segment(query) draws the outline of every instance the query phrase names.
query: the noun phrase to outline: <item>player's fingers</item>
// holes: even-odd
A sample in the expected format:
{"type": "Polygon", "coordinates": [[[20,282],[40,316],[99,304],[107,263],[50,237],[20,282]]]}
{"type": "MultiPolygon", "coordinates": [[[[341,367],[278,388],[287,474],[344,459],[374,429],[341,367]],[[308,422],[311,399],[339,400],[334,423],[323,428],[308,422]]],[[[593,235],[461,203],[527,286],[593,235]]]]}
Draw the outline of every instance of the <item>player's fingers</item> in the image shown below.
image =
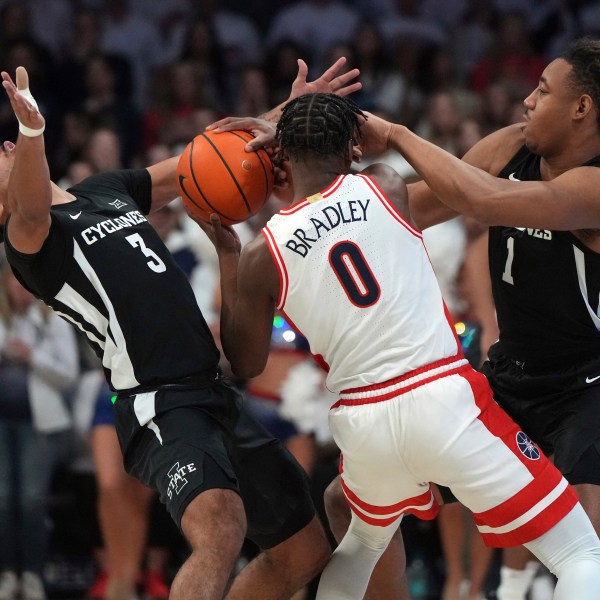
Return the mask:
{"type": "Polygon", "coordinates": [[[230,125],[244,119],[245,118],[235,117],[229,116],[214,122],[208,125],[205,129],[208,130],[221,130],[225,131],[236,128],[230,125]]]}
{"type": "Polygon", "coordinates": [[[262,132],[254,131],[255,137],[247,143],[245,147],[246,151],[250,152],[258,150],[264,147],[272,144],[274,140],[274,133],[270,132],[262,132]]]}
{"type": "Polygon", "coordinates": [[[250,130],[256,126],[257,122],[255,118],[247,117],[227,117],[208,126],[206,129],[217,133],[239,129],[250,130]]]}
{"type": "Polygon", "coordinates": [[[303,59],[297,59],[298,71],[294,82],[293,83],[292,88],[294,85],[306,83],[308,72],[308,67],[306,63],[303,59]]]}
{"type": "Polygon", "coordinates": [[[350,81],[350,80],[355,79],[360,75],[360,71],[357,67],[350,70],[340,74],[332,80],[332,86],[342,87],[350,81]]]}
{"type": "Polygon", "coordinates": [[[348,86],[342,87],[334,92],[337,96],[346,96],[361,89],[362,89],[362,83],[356,82],[348,86]]]}
{"type": "Polygon", "coordinates": [[[320,79],[321,79],[329,83],[336,77],[339,70],[345,65],[347,58],[342,56],[321,75],[320,79]]]}
{"type": "Polygon", "coordinates": [[[25,68],[19,65],[16,70],[16,86],[19,91],[27,89],[29,87],[29,83],[28,74],[25,68]]]}

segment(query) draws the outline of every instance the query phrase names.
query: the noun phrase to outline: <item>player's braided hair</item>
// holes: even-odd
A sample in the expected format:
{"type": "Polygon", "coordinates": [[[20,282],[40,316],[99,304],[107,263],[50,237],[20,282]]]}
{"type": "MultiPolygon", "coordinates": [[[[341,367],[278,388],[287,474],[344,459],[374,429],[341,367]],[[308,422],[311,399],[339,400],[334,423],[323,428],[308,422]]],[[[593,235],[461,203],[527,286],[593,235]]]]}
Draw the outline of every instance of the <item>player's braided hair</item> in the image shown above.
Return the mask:
{"type": "Polygon", "coordinates": [[[600,40],[595,40],[587,38],[583,38],[572,43],[560,57],[572,66],[572,70],[569,76],[569,85],[573,92],[578,95],[587,94],[592,98],[597,112],[597,123],[600,128],[600,40]]]}
{"type": "Polygon", "coordinates": [[[366,117],[354,101],[346,97],[323,93],[312,93],[303,95],[289,102],[284,108],[277,127],[276,138],[281,150],[287,151],[293,159],[315,155],[325,156],[332,155],[343,155],[347,149],[349,140],[358,140],[360,133],[360,125],[359,116],[366,117]]]}

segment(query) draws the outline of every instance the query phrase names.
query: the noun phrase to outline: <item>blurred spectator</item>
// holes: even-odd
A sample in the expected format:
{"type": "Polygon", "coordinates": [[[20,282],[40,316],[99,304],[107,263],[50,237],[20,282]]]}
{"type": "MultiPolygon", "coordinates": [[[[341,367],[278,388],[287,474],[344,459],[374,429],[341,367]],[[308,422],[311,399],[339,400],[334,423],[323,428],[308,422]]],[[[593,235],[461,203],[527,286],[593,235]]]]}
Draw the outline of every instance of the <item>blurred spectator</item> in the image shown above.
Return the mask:
{"type": "Polygon", "coordinates": [[[546,63],[545,59],[541,54],[537,53],[531,43],[527,22],[521,13],[516,12],[503,15],[500,19],[494,43],[488,52],[475,66],[470,76],[470,84],[472,89],[477,92],[483,92],[489,84],[498,81],[509,82],[520,90],[521,96],[525,97],[538,83],[546,63]]]}
{"type": "Polygon", "coordinates": [[[417,125],[415,129],[420,136],[454,154],[457,154],[457,142],[458,130],[461,119],[461,115],[456,100],[449,92],[443,91],[438,91],[428,97],[426,110],[424,116],[417,125]]]}
{"type": "Polygon", "coordinates": [[[75,161],[69,165],[65,174],[57,183],[61,188],[65,190],[74,185],[75,185],[94,173],[94,169],[90,163],[83,161],[75,161]]]}
{"type": "Polygon", "coordinates": [[[497,16],[492,0],[471,0],[462,15],[461,19],[451,30],[451,37],[448,41],[455,59],[455,63],[459,80],[465,82],[475,66],[491,48],[494,41],[497,16]]]}
{"type": "Polygon", "coordinates": [[[204,101],[215,109],[228,110],[231,106],[231,102],[228,75],[225,63],[225,56],[215,32],[213,24],[209,20],[202,18],[196,18],[191,24],[188,29],[181,48],[179,59],[188,63],[192,66],[199,81],[204,101]]]}
{"type": "Polygon", "coordinates": [[[255,65],[251,65],[246,67],[242,70],[237,95],[237,102],[233,112],[237,115],[242,115],[257,116],[266,113],[273,105],[270,98],[267,75],[265,71],[261,66],[255,65]]]}
{"type": "Polygon", "coordinates": [[[120,143],[121,161],[125,167],[130,166],[132,161],[141,148],[141,118],[140,113],[131,98],[127,65],[120,56],[101,53],[95,53],[88,57],[85,64],[84,79],[84,92],[80,100],[78,110],[88,116],[93,127],[110,127],[117,133],[120,143]]]}
{"type": "Polygon", "coordinates": [[[275,106],[286,100],[289,96],[290,84],[294,79],[296,75],[298,67],[297,59],[306,57],[302,45],[290,40],[283,40],[274,46],[267,55],[265,65],[271,97],[271,105],[275,106]]]}
{"type": "MultiPolygon", "coordinates": [[[[73,25],[68,34],[63,52],[57,66],[57,73],[58,85],[56,91],[64,111],[68,111],[77,108],[86,93],[85,73],[87,68],[88,60],[94,56],[101,54],[100,42],[102,31],[100,16],[96,11],[85,8],[80,8],[73,14],[73,25]]],[[[126,57],[120,57],[121,63],[120,69],[121,71],[120,78],[130,76],[131,67],[126,57]]],[[[114,58],[115,63],[119,60],[114,58]]]]}
{"type": "Polygon", "coordinates": [[[312,70],[317,71],[321,70],[325,63],[326,54],[332,46],[340,42],[350,42],[360,19],[358,11],[341,0],[298,0],[288,6],[282,7],[274,16],[269,28],[267,36],[267,49],[272,50],[282,41],[292,41],[300,45],[303,49],[303,56],[312,70]]]}
{"type": "Polygon", "coordinates": [[[418,40],[422,43],[436,45],[442,45],[446,40],[445,30],[423,12],[423,3],[419,0],[396,0],[394,12],[381,18],[380,22],[383,34],[389,44],[406,39],[418,40]]]}
{"type": "Polygon", "coordinates": [[[85,150],[84,156],[87,162],[91,165],[95,172],[113,170],[121,168],[121,156],[119,139],[112,128],[101,127],[94,131],[91,135],[85,150]]]}
{"type": "MultiPolygon", "coordinates": [[[[579,14],[582,8],[582,3],[569,0],[539,0],[533,2],[533,6],[528,15],[528,19],[531,28],[534,47],[543,54],[547,62],[554,60],[566,47],[570,41],[578,37],[580,30],[578,20],[579,14]]],[[[584,23],[588,22],[586,17],[584,23]]]]}
{"type": "Polygon", "coordinates": [[[51,171],[56,174],[57,179],[63,177],[69,168],[70,164],[77,161],[81,161],[86,159],[85,155],[92,132],[92,127],[89,117],[83,113],[74,111],[69,111],[64,116],[62,122],[62,130],[60,138],[60,144],[56,144],[56,150],[52,157],[49,157],[51,171]]]}
{"type": "Polygon", "coordinates": [[[0,273],[0,540],[0,599],[5,600],[43,600],[46,596],[42,578],[49,538],[47,502],[56,468],[69,457],[72,419],[63,394],[72,386],[78,374],[78,351],[73,328],[51,311],[21,286],[9,266],[5,264],[0,273]]]}
{"type": "Polygon", "coordinates": [[[155,81],[157,89],[155,100],[142,115],[144,138],[143,148],[148,149],[157,144],[163,144],[170,146],[177,144],[186,144],[193,137],[201,132],[194,124],[195,112],[211,105],[213,99],[207,98],[206,89],[203,85],[201,72],[192,61],[188,59],[177,61],[161,72],[160,78],[155,81]]]}
{"type": "Polygon", "coordinates": [[[430,97],[437,92],[447,92],[451,95],[462,117],[470,117],[478,113],[480,108],[480,99],[477,94],[467,88],[464,83],[459,77],[454,56],[449,47],[441,46],[433,49],[424,55],[421,69],[420,88],[430,97]]]}
{"type": "Polygon", "coordinates": [[[358,26],[354,35],[354,66],[360,69],[360,77],[363,87],[355,98],[362,108],[371,111],[384,111],[396,119],[402,119],[401,111],[407,90],[407,83],[404,76],[393,68],[391,58],[386,46],[380,27],[375,20],[363,20],[358,26]]]}
{"type": "Polygon", "coordinates": [[[499,81],[494,82],[487,86],[480,95],[481,101],[481,119],[485,135],[505,126],[508,122],[509,112],[517,97],[522,108],[521,111],[522,116],[524,112],[522,97],[517,94],[508,81],[499,81]]]}
{"type": "Polygon", "coordinates": [[[73,24],[73,14],[75,3],[70,0],[20,0],[27,6],[32,32],[35,38],[46,47],[50,49],[54,59],[60,59],[67,44],[67,40],[73,24]]]}
{"type": "Polygon", "coordinates": [[[14,0],[3,3],[0,7],[0,52],[4,53],[6,47],[11,45],[14,41],[24,39],[33,39],[34,35],[31,26],[29,12],[25,3],[19,0],[14,0]]]}
{"type": "Polygon", "coordinates": [[[153,70],[163,65],[172,59],[173,47],[164,40],[154,22],[136,13],[131,9],[130,0],[106,0],[104,10],[102,14],[102,28],[101,47],[104,52],[112,54],[120,54],[127,57],[132,67],[133,91],[135,101],[139,107],[143,107],[147,104],[149,96],[149,83],[153,70]]]}
{"type": "Polygon", "coordinates": [[[210,21],[214,30],[220,46],[224,54],[224,61],[229,71],[238,74],[240,70],[247,66],[258,63],[262,61],[264,52],[262,39],[258,29],[251,19],[242,13],[234,10],[228,4],[218,0],[204,0],[201,4],[201,15],[210,21]]]}
{"type": "MultiPolygon", "coordinates": [[[[59,119],[57,118],[60,108],[55,88],[55,67],[49,51],[32,37],[28,35],[13,37],[0,31],[0,64],[3,70],[14,72],[17,66],[24,66],[31,75],[36,77],[36,82],[32,89],[40,108],[56,122],[48,125],[47,129],[48,143],[52,144],[56,143],[59,119]]],[[[10,120],[10,105],[5,97],[0,99],[0,139],[7,139],[16,140],[17,134],[14,119],[11,125],[10,120]]],[[[13,5],[9,5],[6,10],[12,9],[13,5]]],[[[5,23],[6,27],[10,27],[10,23],[5,23]]],[[[0,30],[3,28],[0,22],[0,30]]]]}

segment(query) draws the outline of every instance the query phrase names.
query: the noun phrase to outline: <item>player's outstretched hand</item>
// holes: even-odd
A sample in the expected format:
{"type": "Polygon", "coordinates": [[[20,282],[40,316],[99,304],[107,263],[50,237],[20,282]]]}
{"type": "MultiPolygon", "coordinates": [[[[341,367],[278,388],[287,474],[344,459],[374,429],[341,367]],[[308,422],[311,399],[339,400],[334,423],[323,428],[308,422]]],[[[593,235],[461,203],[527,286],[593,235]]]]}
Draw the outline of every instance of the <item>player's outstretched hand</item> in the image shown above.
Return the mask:
{"type": "Polygon", "coordinates": [[[233,253],[239,255],[241,251],[241,242],[233,227],[223,225],[220,220],[217,214],[212,213],[210,216],[210,223],[196,217],[188,211],[189,216],[195,221],[206,234],[213,244],[218,254],[225,253],[233,253]]]}
{"type": "Polygon", "coordinates": [[[2,80],[2,84],[5,89],[14,112],[18,120],[25,126],[34,130],[38,130],[43,128],[45,124],[44,118],[39,111],[29,92],[29,81],[27,72],[24,67],[20,66],[16,70],[16,85],[8,73],[4,71],[1,74],[2,80]]]}
{"type": "Polygon", "coordinates": [[[344,68],[347,59],[341,56],[337,61],[326,70],[322,75],[312,82],[307,82],[308,66],[304,60],[298,58],[298,73],[292,85],[290,96],[288,101],[307,93],[333,93],[340,96],[345,96],[361,89],[363,85],[358,81],[353,81],[358,77],[360,73],[359,69],[355,68],[343,73],[339,72],[344,68]]]}

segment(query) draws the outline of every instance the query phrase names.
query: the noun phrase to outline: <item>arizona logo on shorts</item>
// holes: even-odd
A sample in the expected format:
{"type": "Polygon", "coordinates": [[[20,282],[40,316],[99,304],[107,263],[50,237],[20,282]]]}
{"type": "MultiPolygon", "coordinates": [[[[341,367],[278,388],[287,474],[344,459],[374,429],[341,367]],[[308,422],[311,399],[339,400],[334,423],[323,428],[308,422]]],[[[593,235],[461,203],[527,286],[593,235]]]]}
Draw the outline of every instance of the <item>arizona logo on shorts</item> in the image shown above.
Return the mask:
{"type": "Polygon", "coordinates": [[[538,460],[540,457],[540,451],[535,445],[529,437],[523,432],[519,431],[516,435],[516,442],[519,449],[524,456],[531,460],[538,460]]]}

